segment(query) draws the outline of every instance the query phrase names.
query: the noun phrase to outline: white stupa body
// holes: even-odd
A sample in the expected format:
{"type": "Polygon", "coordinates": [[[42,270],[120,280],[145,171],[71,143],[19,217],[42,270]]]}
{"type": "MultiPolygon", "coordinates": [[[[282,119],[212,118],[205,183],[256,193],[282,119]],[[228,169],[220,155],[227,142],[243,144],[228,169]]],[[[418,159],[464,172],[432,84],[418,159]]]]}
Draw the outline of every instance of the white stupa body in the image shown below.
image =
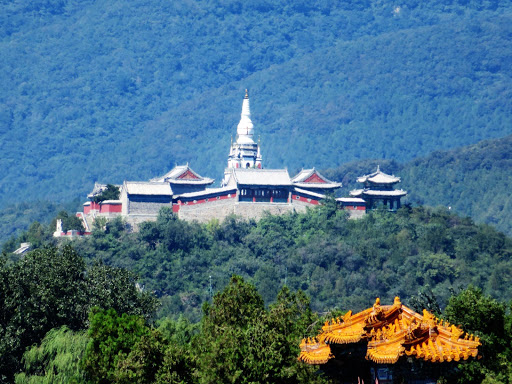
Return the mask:
{"type": "Polygon", "coordinates": [[[254,127],[251,118],[249,98],[247,90],[243,101],[241,117],[240,121],[237,127],[237,134],[236,141],[231,143],[230,152],[228,158],[228,168],[262,168],[262,160],[260,152],[259,144],[254,141],[254,127]]]}

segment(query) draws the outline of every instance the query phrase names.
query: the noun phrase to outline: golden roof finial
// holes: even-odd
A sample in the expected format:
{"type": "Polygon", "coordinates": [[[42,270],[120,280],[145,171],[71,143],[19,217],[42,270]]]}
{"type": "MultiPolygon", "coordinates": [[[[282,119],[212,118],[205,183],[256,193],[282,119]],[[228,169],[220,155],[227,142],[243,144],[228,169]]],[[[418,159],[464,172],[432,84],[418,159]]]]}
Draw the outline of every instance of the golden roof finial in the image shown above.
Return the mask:
{"type": "Polygon", "coordinates": [[[248,99],[249,98],[248,93],[248,89],[245,89],[245,99],[248,99]]]}

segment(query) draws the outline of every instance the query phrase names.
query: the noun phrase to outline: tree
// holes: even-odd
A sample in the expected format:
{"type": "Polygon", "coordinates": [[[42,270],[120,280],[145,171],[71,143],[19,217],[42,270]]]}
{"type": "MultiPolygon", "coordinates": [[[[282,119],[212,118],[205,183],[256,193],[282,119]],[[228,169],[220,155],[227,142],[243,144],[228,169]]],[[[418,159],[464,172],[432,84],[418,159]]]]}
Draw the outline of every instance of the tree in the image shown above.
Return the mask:
{"type": "Polygon", "coordinates": [[[482,345],[480,349],[483,359],[459,366],[460,371],[453,380],[462,383],[479,383],[486,378],[509,382],[512,364],[510,352],[512,338],[507,327],[510,323],[510,318],[506,314],[506,309],[505,305],[490,297],[483,294],[481,289],[470,286],[456,295],[451,297],[444,313],[448,321],[461,326],[466,332],[473,333],[481,338],[482,345]]]}
{"type": "Polygon", "coordinates": [[[83,358],[83,366],[92,382],[102,384],[131,382],[144,383],[150,383],[156,373],[154,365],[158,366],[162,357],[158,347],[152,339],[152,331],[145,323],[141,316],[123,314],[118,316],[117,312],[113,309],[103,310],[96,308],[91,313],[88,334],[90,339],[83,358]],[[146,358],[156,359],[156,362],[146,363],[146,358]],[[141,342],[144,346],[138,345],[141,342]]]}
{"type": "Polygon", "coordinates": [[[73,383],[77,384],[86,383],[85,374],[80,365],[80,361],[87,345],[88,341],[87,333],[83,331],[74,332],[64,325],[63,327],[51,329],[44,337],[39,346],[34,346],[26,351],[23,356],[23,372],[16,375],[15,380],[15,384],[48,384],[53,383],[60,384],[73,383]]]}
{"type": "Polygon", "coordinates": [[[99,260],[89,269],[87,274],[86,289],[88,296],[88,308],[96,307],[95,306],[106,309],[112,308],[120,313],[143,316],[143,318],[148,319],[152,316],[158,304],[158,300],[150,292],[137,288],[137,278],[135,274],[127,270],[106,265],[99,260]]]}
{"type": "Polygon", "coordinates": [[[298,346],[303,329],[299,326],[310,320],[302,321],[302,315],[309,316],[309,304],[301,294],[291,294],[286,288],[280,293],[277,304],[268,311],[264,309],[263,301],[254,286],[244,282],[240,276],[233,276],[228,286],[215,296],[211,305],[205,305],[202,323],[202,334],[194,340],[198,352],[199,378],[200,383],[252,383],[256,382],[277,383],[317,382],[311,370],[304,370],[297,363],[298,346]]]}
{"type": "Polygon", "coordinates": [[[93,196],[92,201],[96,203],[99,203],[103,201],[110,200],[118,200],[120,196],[120,192],[119,187],[116,186],[111,184],[107,184],[106,188],[99,194],[95,196],[93,196]]]}
{"type": "Polygon", "coordinates": [[[4,380],[12,380],[14,374],[21,366],[21,358],[27,347],[40,342],[50,329],[65,325],[74,331],[86,328],[88,312],[95,305],[114,309],[131,314],[137,314],[149,319],[156,307],[156,299],[148,292],[139,292],[135,285],[135,275],[122,269],[99,264],[87,269],[84,260],[69,245],[59,249],[53,247],[34,250],[16,263],[7,264],[3,258],[0,267],[0,341],[0,378],[4,380]]]}
{"type": "Polygon", "coordinates": [[[0,324],[0,370],[7,378],[11,378],[18,368],[23,353],[26,347],[39,342],[50,329],[66,325],[75,330],[80,329],[84,323],[84,313],[86,313],[85,266],[83,259],[70,247],[66,246],[60,252],[55,248],[39,249],[30,253],[17,263],[1,269],[3,280],[0,286],[0,296],[2,312],[0,324]]]}

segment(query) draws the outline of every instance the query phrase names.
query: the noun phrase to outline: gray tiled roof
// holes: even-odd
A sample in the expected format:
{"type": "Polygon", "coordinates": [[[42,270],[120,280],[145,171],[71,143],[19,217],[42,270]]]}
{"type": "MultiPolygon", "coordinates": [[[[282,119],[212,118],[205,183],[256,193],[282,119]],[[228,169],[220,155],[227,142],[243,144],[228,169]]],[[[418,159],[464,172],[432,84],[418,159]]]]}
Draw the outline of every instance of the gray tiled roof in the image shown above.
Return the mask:
{"type": "Polygon", "coordinates": [[[196,184],[194,185],[212,184],[214,181],[214,179],[202,177],[197,173],[190,168],[187,163],[187,165],[177,166],[164,175],[159,177],[154,178],[149,181],[154,182],[169,182],[175,184],[196,184]],[[179,176],[189,171],[198,178],[196,179],[179,179],[179,176]]]}
{"type": "Polygon", "coordinates": [[[257,185],[280,186],[291,186],[292,184],[287,169],[242,169],[233,169],[232,172],[234,177],[238,185],[257,185]]]}
{"type": "Polygon", "coordinates": [[[350,191],[350,195],[355,197],[367,195],[368,196],[387,196],[391,197],[398,196],[403,196],[407,195],[407,192],[403,190],[382,190],[362,189],[357,189],[359,190],[354,190],[350,191]]]}
{"type": "Polygon", "coordinates": [[[362,196],[362,194],[364,190],[365,189],[355,189],[357,190],[353,190],[349,192],[351,196],[362,196]]]}
{"type": "Polygon", "coordinates": [[[385,191],[377,190],[365,190],[362,195],[375,196],[404,196],[408,193],[407,192],[403,190],[383,190],[385,191]]]}
{"type": "Polygon", "coordinates": [[[377,170],[377,171],[368,175],[362,176],[357,179],[357,181],[361,183],[365,183],[367,181],[374,183],[381,184],[392,184],[400,182],[400,178],[393,175],[389,175],[380,171],[380,169],[377,170]]]}
{"type": "Polygon", "coordinates": [[[341,198],[337,198],[336,201],[344,203],[365,203],[365,200],[360,198],[355,198],[343,197],[341,198]]]}
{"type": "Polygon", "coordinates": [[[128,194],[133,195],[165,195],[172,196],[172,191],[168,183],[158,182],[141,182],[125,181],[123,185],[128,194]]]}
{"type": "Polygon", "coordinates": [[[323,199],[325,198],[325,195],[323,194],[318,193],[307,190],[302,189],[298,188],[294,188],[294,192],[295,191],[299,193],[306,194],[315,197],[323,199]]]}

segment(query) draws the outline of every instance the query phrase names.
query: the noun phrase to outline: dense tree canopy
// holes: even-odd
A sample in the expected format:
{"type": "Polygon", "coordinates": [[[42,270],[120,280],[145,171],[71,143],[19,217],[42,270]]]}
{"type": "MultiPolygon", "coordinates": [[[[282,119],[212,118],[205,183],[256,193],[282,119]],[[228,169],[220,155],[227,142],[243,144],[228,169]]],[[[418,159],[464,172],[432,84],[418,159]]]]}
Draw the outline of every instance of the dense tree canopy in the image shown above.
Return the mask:
{"type": "Polygon", "coordinates": [[[116,309],[121,312],[147,316],[151,316],[156,306],[155,300],[150,294],[138,291],[135,286],[135,277],[132,273],[113,267],[100,264],[87,268],[83,259],[69,245],[59,250],[55,248],[44,248],[33,251],[15,263],[8,263],[4,257],[0,261],[0,356],[0,375],[1,380],[12,379],[13,374],[19,369],[22,355],[26,348],[41,341],[49,330],[65,325],[72,330],[78,330],[86,328],[89,310],[95,305],[116,309]]]}
{"type": "MultiPolygon", "coordinates": [[[[73,244],[93,267],[99,262],[131,270],[140,275],[140,283],[147,290],[154,291],[161,301],[159,316],[185,314],[196,322],[201,318],[201,304],[210,298],[212,293],[224,288],[233,273],[239,274],[254,284],[266,302],[273,302],[282,286],[286,284],[293,290],[301,289],[311,297],[312,309],[323,312],[335,307],[357,310],[367,307],[379,295],[384,300],[392,300],[394,296],[410,297],[427,294],[422,303],[428,303],[429,297],[436,296],[441,310],[447,304],[451,289],[457,289],[472,284],[497,298],[512,299],[508,278],[510,269],[511,240],[488,225],[476,225],[468,218],[462,218],[443,208],[434,209],[405,207],[395,214],[376,211],[360,220],[347,220],[345,213],[328,204],[307,213],[265,217],[257,222],[231,217],[222,222],[214,221],[203,225],[181,221],[168,209],[162,210],[157,221],[142,224],[138,233],[127,233],[125,223],[119,218],[95,229],[93,235],[73,244]]],[[[112,290],[107,285],[108,273],[97,277],[98,289],[112,290]]],[[[111,297],[126,297],[120,290],[111,297]]]]}
{"type": "Polygon", "coordinates": [[[512,336],[511,331],[512,317],[505,303],[483,294],[481,289],[470,286],[466,289],[451,297],[444,313],[445,318],[451,322],[460,325],[465,330],[479,336],[482,343],[481,351],[482,359],[478,361],[473,361],[468,364],[464,364],[459,367],[459,371],[450,378],[451,382],[462,383],[492,383],[497,384],[510,382],[512,378],[512,336]]]}
{"type": "Polygon", "coordinates": [[[401,5],[374,0],[350,0],[341,2],[283,0],[240,2],[229,0],[202,0],[198,2],[164,2],[153,0],[80,1],[70,0],[23,2],[2,2],[0,6],[0,152],[0,205],[38,199],[69,199],[89,193],[95,181],[120,184],[123,180],[144,180],[164,173],[176,163],[188,162],[201,173],[220,180],[228,151],[229,136],[235,133],[244,88],[250,88],[253,118],[262,142],[262,156],[267,167],[333,167],[355,159],[376,158],[407,160],[430,152],[511,134],[511,75],[510,56],[511,6],[509,1],[410,1],[401,5]]]}
{"type": "MultiPolygon", "coordinates": [[[[341,383],[346,377],[334,366],[322,372],[297,360],[299,340],[305,336],[315,334],[325,319],[311,312],[308,298],[301,292],[292,292],[286,287],[281,290],[275,302],[266,308],[255,287],[234,275],[224,290],[216,294],[211,302],[204,305],[204,313],[199,325],[191,324],[182,317],[177,321],[167,318],[161,321],[157,328],[146,323],[141,316],[123,314],[119,315],[114,310],[92,309],[88,333],[71,331],[65,327],[51,329],[39,345],[27,350],[23,357],[24,370],[16,376],[16,383],[138,383],[153,384],[174,383],[189,384],[212,383],[341,383]]],[[[458,363],[429,363],[434,365],[445,364],[441,381],[448,384],[471,383],[504,384],[509,382],[512,366],[510,326],[512,318],[510,313],[506,312],[504,303],[494,300],[472,286],[452,296],[444,313],[438,315],[480,337],[483,344],[480,349],[481,359],[458,363]]],[[[429,370],[426,364],[415,368],[429,370]]]]}

